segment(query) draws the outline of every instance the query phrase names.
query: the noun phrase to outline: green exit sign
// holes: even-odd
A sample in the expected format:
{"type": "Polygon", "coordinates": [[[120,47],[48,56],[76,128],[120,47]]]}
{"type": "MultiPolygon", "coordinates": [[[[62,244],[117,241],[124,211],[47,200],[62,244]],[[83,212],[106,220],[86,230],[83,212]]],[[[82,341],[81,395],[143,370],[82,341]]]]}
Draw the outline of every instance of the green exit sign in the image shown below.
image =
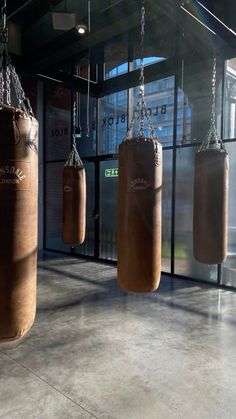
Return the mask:
{"type": "Polygon", "coordinates": [[[118,177],[118,168],[108,168],[110,169],[105,169],[105,177],[118,177]]]}

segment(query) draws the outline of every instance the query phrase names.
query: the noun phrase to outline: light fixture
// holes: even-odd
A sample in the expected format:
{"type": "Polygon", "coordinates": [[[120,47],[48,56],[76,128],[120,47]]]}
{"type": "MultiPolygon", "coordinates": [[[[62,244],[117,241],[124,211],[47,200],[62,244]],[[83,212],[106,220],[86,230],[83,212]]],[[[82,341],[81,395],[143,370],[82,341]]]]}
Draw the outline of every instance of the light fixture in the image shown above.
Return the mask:
{"type": "Polygon", "coordinates": [[[76,21],[76,16],[74,12],[68,11],[67,6],[67,0],[65,0],[64,10],[59,10],[57,11],[52,9],[52,13],[53,29],[55,30],[59,30],[68,31],[73,28],[75,27],[76,21]]]}
{"type": "Polygon", "coordinates": [[[75,15],[74,13],[60,12],[52,12],[53,28],[55,30],[64,30],[66,31],[72,29],[75,25],[75,15]]]}
{"type": "Polygon", "coordinates": [[[79,34],[84,35],[87,31],[87,26],[85,24],[81,23],[80,23],[76,25],[76,29],[79,34]]]}

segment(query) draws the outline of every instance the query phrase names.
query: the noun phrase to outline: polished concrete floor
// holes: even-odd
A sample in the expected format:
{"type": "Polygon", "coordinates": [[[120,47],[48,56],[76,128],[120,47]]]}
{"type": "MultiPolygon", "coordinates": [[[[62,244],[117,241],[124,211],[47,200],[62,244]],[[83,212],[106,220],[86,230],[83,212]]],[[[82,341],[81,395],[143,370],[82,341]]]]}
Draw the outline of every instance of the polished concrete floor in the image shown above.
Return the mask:
{"type": "Polygon", "coordinates": [[[163,276],[159,290],[151,295],[127,295],[117,287],[116,269],[107,265],[47,253],[45,260],[39,261],[38,282],[38,306],[36,322],[28,335],[18,342],[0,344],[0,419],[68,419],[72,418],[173,419],[236,419],[236,292],[221,290],[209,286],[163,276]]]}

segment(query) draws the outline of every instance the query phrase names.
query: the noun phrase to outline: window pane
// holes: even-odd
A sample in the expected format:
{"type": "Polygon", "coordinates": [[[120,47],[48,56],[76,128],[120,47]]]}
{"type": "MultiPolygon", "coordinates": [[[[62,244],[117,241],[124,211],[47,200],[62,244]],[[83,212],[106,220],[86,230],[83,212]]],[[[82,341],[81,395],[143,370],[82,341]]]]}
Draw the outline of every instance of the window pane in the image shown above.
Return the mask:
{"type": "Polygon", "coordinates": [[[171,221],[172,199],[172,160],[173,152],[170,150],[163,150],[163,178],[162,201],[162,265],[161,270],[165,272],[170,272],[171,268],[171,221]]]}
{"type": "Polygon", "coordinates": [[[84,166],[86,174],[86,192],[87,190],[86,199],[86,232],[85,239],[84,243],[74,248],[76,253],[88,256],[94,256],[94,219],[95,197],[95,167],[94,163],[88,163],[84,163],[84,166]]]}
{"type": "MultiPolygon", "coordinates": [[[[174,110],[174,76],[149,83],[145,85],[145,101],[148,109],[148,113],[155,131],[161,143],[166,146],[173,145],[173,132],[174,110]]],[[[133,112],[136,108],[140,87],[139,86],[133,89],[130,89],[130,108],[133,112]]],[[[138,121],[136,117],[133,132],[133,136],[137,136],[138,132],[138,121]]],[[[150,132],[146,118],[145,119],[145,135],[149,136],[150,132]]]]}
{"type": "Polygon", "coordinates": [[[111,41],[105,45],[104,50],[104,78],[109,79],[120,75],[128,72],[128,38],[125,34],[122,38],[116,38],[116,40],[111,41]]]}
{"type": "MultiPolygon", "coordinates": [[[[178,115],[177,138],[177,142],[182,144],[191,143],[201,143],[206,137],[210,127],[211,122],[212,100],[212,88],[213,66],[213,59],[201,63],[202,70],[197,69],[187,61],[183,62],[182,73],[182,79],[179,86],[178,103],[178,115]]],[[[220,135],[221,127],[221,111],[222,107],[221,103],[222,99],[222,81],[220,65],[217,65],[216,84],[216,123],[218,132],[220,135]]]]}
{"type": "MultiPolygon", "coordinates": [[[[156,63],[161,62],[166,60],[166,58],[164,57],[151,56],[149,57],[144,57],[143,62],[144,66],[147,66],[156,63]]],[[[142,59],[138,58],[134,60],[131,66],[131,70],[139,69],[141,64],[141,60],[142,59]]]]}
{"type": "Polygon", "coordinates": [[[236,58],[226,61],[225,74],[225,87],[224,108],[224,138],[229,139],[236,138],[236,58]]]}
{"type": "Polygon", "coordinates": [[[46,153],[46,160],[58,160],[67,159],[71,148],[71,98],[70,91],[65,88],[48,85],[46,95],[46,131],[45,135],[46,153]]]}
{"type": "Polygon", "coordinates": [[[78,124],[81,130],[81,137],[76,139],[77,148],[79,153],[81,157],[87,157],[92,156],[96,154],[96,118],[97,104],[97,100],[91,97],[90,96],[89,103],[89,120],[87,120],[87,108],[88,104],[87,99],[87,95],[82,94],[78,92],[78,124]]]}
{"type": "MultiPolygon", "coordinates": [[[[173,21],[168,16],[164,16],[160,2],[155,2],[155,13],[162,15],[162,19],[155,19],[146,21],[144,39],[143,53],[144,61],[144,65],[147,66],[151,64],[160,62],[166,60],[173,55],[175,48],[175,42],[173,42],[174,36],[175,38],[173,21]]],[[[140,68],[141,42],[141,30],[140,26],[139,26],[131,31],[131,41],[132,55],[131,70],[135,69],[140,68]]]]}
{"type": "Polygon", "coordinates": [[[105,259],[112,260],[116,260],[116,235],[117,213],[117,196],[118,166],[118,160],[110,160],[101,162],[100,167],[100,248],[100,257],[105,259]]]}
{"type": "Polygon", "coordinates": [[[63,186],[62,182],[63,178],[63,171],[64,163],[47,163],[46,166],[45,185],[46,191],[46,200],[45,204],[46,210],[45,222],[46,232],[46,248],[56,250],[66,251],[70,252],[70,247],[64,244],[61,237],[62,231],[62,211],[63,201],[62,203],[63,195],[63,186]]]}
{"type": "Polygon", "coordinates": [[[192,243],[193,239],[193,189],[194,167],[194,157],[198,147],[190,147],[186,148],[182,148],[177,154],[176,188],[176,208],[175,241],[175,274],[206,280],[212,282],[217,282],[217,266],[212,264],[212,266],[199,263],[193,258],[193,247],[192,243]]]}
{"type": "Polygon", "coordinates": [[[192,110],[190,104],[190,102],[187,96],[182,88],[178,88],[178,99],[177,120],[177,144],[188,144],[192,142],[191,136],[192,116],[192,110]]]}
{"type": "Polygon", "coordinates": [[[111,94],[99,99],[99,154],[113,154],[118,152],[118,146],[125,138],[127,130],[127,90],[111,94]]]}
{"type": "Polygon", "coordinates": [[[228,218],[228,253],[226,261],[222,264],[222,279],[223,283],[232,286],[236,286],[236,184],[235,180],[236,174],[236,143],[230,143],[226,145],[226,148],[229,153],[229,195],[228,218]]]}

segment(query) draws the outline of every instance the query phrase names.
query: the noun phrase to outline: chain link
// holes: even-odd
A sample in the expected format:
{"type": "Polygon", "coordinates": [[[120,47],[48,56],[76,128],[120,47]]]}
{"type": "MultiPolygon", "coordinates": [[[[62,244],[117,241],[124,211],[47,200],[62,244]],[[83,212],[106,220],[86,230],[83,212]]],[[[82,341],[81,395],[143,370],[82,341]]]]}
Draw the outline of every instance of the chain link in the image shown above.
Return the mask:
{"type": "Polygon", "coordinates": [[[22,87],[14,66],[12,65],[10,56],[8,54],[7,45],[8,39],[8,35],[6,25],[6,0],[0,0],[0,105],[4,105],[5,102],[8,106],[12,104],[11,91],[12,84],[15,90],[16,96],[18,102],[18,106],[25,111],[33,115],[33,112],[28,99],[26,97],[24,91],[22,87]]]}
{"type": "Polygon", "coordinates": [[[142,0],[141,13],[141,26],[140,49],[140,66],[139,87],[139,91],[138,98],[135,109],[133,113],[132,118],[129,125],[126,136],[126,139],[130,139],[132,134],[136,116],[137,114],[138,124],[138,134],[139,138],[144,138],[144,123],[146,118],[151,135],[151,139],[152,138],[156,139],[155,131],[150,117],[148,114],[148,112],[144,97],[145,91],[144,67],[144,44],[145,30],[146,14],[144,5],[146,0],[142,0]]]}
{"type": "Polygon", "coordinates": [[[5,30],[6,28],[6,0],[1,0],[0,3],[1,10],[0,15],[0,21],[2,30],[5,30]]]}
{"type": "Polygon", "coordinates": [[[211,121],[209,130],[205,139],[202,143],[199,149],[199,151],[205,150],[209,148],[211,143],[213,143],[216,148],[224,148],[223,142],[220,138],[217,132],[216,123],[216,56],[213,61],[212,83],[212,102],[211,117],[211,121]]]}
{"type": "Polygon", "coordinates": [[[10,78],[11,74],[10,69],[8,63],[8,56],[6,59],[5,82],[6,89],[5,87],[6,98],[6,102],[8,106],[9,105],[11,104],[11,82],[10,78]]]}
{"type": "Polygon", "coordinates": [[[78,114],[77,98],[76,93],[74,93],[73,108],[73,121],[72,119],[73,127],[73,131],[72,138],[73,140],[72,145],[72,149],[65,165],[71,167],[71,166],[79,168],[83,168],[83,164],[81,159],[77,150],[76,142],[77,134],[77,122],[78,114]]]}
{"type": "Polygon", "coordinates": [[[3,65],[3,47],[1,47],[0,50],[0,105],[3,105],[4,103],[4,82],[3,65]]]}

